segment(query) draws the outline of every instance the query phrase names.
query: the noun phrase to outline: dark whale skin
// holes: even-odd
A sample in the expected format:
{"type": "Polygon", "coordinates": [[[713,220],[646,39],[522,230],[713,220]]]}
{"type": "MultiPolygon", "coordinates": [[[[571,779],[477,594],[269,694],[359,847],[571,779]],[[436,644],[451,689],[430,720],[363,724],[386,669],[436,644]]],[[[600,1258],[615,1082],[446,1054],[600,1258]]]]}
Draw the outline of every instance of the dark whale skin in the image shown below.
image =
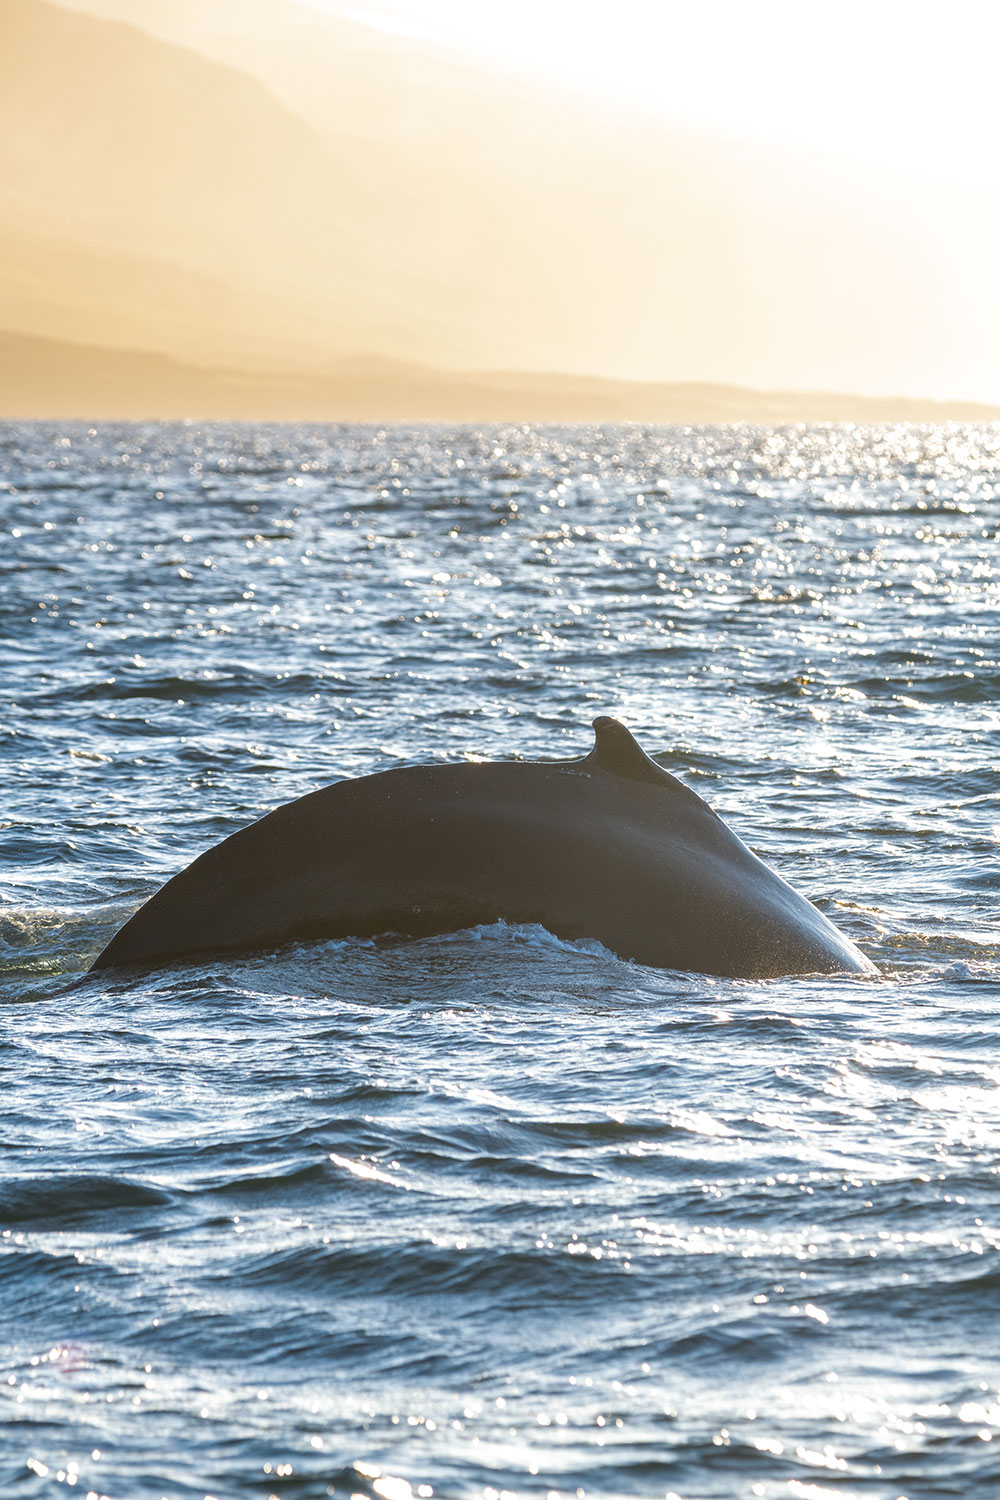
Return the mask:
{"type": "Polygon", "coordinates": [[[555,763],[467,763],[399,768],[335,784],[284,805],[205,852],[158,891],[114,936],[92,965],[94,971],[123,966],[155,967],[199,955],[269,949],[289,941],[398,934],[419,937],[495,922],[538,923],[562,939],[596,939],[621,958],[657,967],[755,979],[812,973],[876,974],[874,967],[818,910],[757,858],[701,799],[647,756],[622,723],[599,717],[594,750],[583,760],[555,763]]]}

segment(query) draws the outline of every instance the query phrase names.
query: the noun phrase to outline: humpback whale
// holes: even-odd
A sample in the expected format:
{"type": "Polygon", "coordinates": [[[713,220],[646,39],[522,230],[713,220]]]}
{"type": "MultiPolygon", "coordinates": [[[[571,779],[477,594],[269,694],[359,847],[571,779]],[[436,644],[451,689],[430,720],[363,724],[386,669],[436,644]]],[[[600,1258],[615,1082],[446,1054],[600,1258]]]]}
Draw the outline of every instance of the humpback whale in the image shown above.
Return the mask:
{"type": "Polygon", "coordinates": [[[416,938],[499,921],[540,924],[562,939],[597,939],[619,957],[646,965],[731,977],[764,978],[813,973],[876,974],[874,966],[829,920],[750,851],[702,799],[648,756],[621,722],[605,716],[594,721],[595,745],[585,758],[566,762],[470,762],[396,768],[333,784],[285,804],[211,848],[163,886],[123,926],[94,961],[93,971],[118,966],[154,967],[199,955],[273,948],[288,941],[400,934],[416,938]]]}

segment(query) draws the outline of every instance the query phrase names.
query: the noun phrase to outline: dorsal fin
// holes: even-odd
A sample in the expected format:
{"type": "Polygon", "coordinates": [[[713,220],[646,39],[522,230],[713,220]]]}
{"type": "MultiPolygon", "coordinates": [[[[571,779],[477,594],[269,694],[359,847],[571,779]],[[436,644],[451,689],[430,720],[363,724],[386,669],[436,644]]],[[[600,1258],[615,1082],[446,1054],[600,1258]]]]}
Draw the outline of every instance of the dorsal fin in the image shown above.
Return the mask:
{"type": "Polygon", "coordinates": [[[611,716],[602,716],[592,721],[595,732],[595,745],[588,759],[607,772],[636,780],[643,780],[662,783],[664,779],[673,779],[646,754],[624,724],[611,716]]]}
{"type": "Polygon", "coordinates": [[[610,716],[601,716],[592,722],[595,733],[595,747],[581,765],[595,764],[606,773],[653,784],[670,793],[690,809],[697,808],[711,819],[718,820],[718,815],[690,788],[659,765],[645,753],[624,724],[610,716]]]}

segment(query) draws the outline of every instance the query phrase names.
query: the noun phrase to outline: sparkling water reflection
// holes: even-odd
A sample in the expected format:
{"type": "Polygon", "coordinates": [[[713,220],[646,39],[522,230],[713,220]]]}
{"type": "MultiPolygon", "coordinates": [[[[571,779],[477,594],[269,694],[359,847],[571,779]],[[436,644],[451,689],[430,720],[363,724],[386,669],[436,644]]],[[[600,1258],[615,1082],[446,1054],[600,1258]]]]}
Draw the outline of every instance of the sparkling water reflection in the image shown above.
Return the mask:
{"type": "Polygon", "coordinates": [[[101,428],[0,427],[4,792],[0,925],[5,1153],[0,1205],[4,1365],[0,1386],[0,1493],[107,1495],[112,1500],[544,1495],[931,1497],[992,1494],[1000,1485],[997,934],[1000,430],[988,428],[658,429],[101,428]],[[583,754],[592,716],[611,711],[866,949],[884,977],[753,983],[647,971],[532,928],[488,928],[412,944],[332,942],[98,982],[82,971],[119,920],[196,852],[275,804],[339,777],[411,760],[583,754]]]}

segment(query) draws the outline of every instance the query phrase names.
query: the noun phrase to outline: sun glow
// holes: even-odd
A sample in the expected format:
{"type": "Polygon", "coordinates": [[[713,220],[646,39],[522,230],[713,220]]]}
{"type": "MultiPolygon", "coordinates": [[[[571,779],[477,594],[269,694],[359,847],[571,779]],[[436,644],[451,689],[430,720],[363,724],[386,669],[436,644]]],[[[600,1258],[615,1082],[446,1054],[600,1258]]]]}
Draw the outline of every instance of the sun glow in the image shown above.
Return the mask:
{"type": "Polygon", "coordinates": [[[960,0],[946,7],[938,0],[760,0],[701,0],[697,5],[666,0],[459,0],[308,0],[318,8],[350,15],[370,26],[434,42],[677,120],[758,140],[789,143],[1000,191],[1000,138],[995,107],[996,58],[1000,55],[1000,9],[977,0],[960,0]]]}

